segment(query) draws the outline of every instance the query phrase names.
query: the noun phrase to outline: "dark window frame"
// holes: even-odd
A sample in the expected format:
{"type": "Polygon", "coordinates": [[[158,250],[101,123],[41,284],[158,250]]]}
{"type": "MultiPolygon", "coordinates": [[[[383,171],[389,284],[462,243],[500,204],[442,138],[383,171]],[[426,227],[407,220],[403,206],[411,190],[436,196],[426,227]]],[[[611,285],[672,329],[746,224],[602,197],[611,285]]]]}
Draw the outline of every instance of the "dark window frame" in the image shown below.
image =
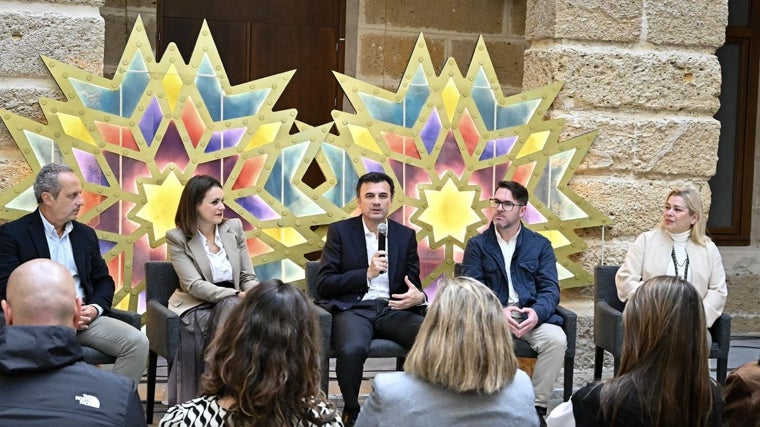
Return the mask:
{"type": "MultiPolygon", "coordinates": [[[[733,187],[730,226],[709,226],[709,233],[716,244],[727,246],[745,246],[750,244],[755,150],[755,139],[758,105],[758,69],[760,65],[760,8],[751,6],[748,26],[726,26],[726,45],[731,44],[738,45],[741,50],[741,57],[738,69],[740,74],[736,76],[738,83],[737,115],[735,119],[736,133],[734,144],[734,161],[730,169],[733,176],[733,187]]],[[[714,188],[711,181],[711,189],[713,194],[721,188],[714,188]]]]}

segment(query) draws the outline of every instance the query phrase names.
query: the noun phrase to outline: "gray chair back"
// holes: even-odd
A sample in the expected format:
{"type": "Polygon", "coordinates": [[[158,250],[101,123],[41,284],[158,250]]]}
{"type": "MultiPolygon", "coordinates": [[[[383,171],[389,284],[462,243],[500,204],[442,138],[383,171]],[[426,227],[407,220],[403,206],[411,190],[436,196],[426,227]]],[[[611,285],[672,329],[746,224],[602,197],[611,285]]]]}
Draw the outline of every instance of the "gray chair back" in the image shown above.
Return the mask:
{"type": "Polygon", "coordinates": [[[594,274],[594,297],[595,301],[603,301],[605,302],[618,311],[622,312],[626,304],[618,298],[615,280],[615,276],[619,268],[619,265],[599,265],[595,267],[594,274]]]}
{"type": "Polygon", "coordinates": [[[307,284],[307,293],[310,298],[314,299],[318,299],[317,284],[317,277],[320,265],[320,261],[307,261],[305,268],[305,277],[307,284]]]}
{"type": "Polygon", "coordinates": [[[170,261],[150,261],[145,263],[146,297],[146,301],[155,300],[159,301],[162,305],[167,306],[170,297],[174,291],[179,288],[179,279],[170,261]]]}
{"type": "Polygon", "coordinates": [[[174,357],[178,348],[179,334],[179,318],[177,314],[168,309],[168,301],[174,290],[179,289],[179,280],[170,261],[147,261],[145,265],[146,299],[146,333],[149,339],[149,354],[146,408],[146,419],[148,424],[152,424],[155,401],[155,387],[157,379],[157,368],[158,356],[165,357],[167,366],[167,376],[171,369],[174,357]]]}

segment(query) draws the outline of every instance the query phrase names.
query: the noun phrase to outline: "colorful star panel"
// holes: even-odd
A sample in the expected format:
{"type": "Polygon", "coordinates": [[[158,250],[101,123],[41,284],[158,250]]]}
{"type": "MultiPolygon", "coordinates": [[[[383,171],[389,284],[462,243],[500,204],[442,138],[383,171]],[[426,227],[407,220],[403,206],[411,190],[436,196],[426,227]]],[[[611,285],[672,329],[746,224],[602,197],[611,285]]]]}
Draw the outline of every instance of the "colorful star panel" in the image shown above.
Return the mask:
{"type": "MultiPolygon", "coordinates": [[[[443,275],[452,273],[453,263],[460,260],[467,240],[488,226],[490,213],[488,203],[497,182],[504,179],[516,180],[526,186],[532,195],[524,220],[527,226],[549,238],[557,254],[561,286],[566,287],[591,284],[591,276],[569,258],[586,247],[575,233],[575,229],[601,225],[609,222],[606,217],[570,190],[567,184],[596,136],[595,131],[560,143],[559,137],[564,121],[545,119],[546,112],[561,88],[559,83],[510,97],[503,96],[483,39],[479,40],[467,74],[463,76],[453,59],[448,60],[439,74],[435,72],[424,39],[420,35],[397,93],[393,93],[344,75],[335,74],[357,113],[334,112],[334,118],[339,134],[326,142],[337,150],[344,150],[357,175],[373,170],[386,172],[396,180],[398,188],[393,218],[417,229],[423,282],[432,284],[443,275]]],[[[349,203],[344,206],[345,212],[352,212],[356,205],[349,203]]],[[[349,186],[357,181],[347,177],[348,182],[340,185],[349,186]]]]}
{"type": "MultiPolygon", "coordinates": [[[[564,122],[544,119],[547,109],[562,86],[558,83],[508,98],[502,95],[483,40],[479,40],[468,73],[463,76],[452,58],[437,75],[421,34],[396,94],[340,74],[335,73],[357,113],[333,112],[337,134],[330,133],[333,123],[315,127],[296,121],[296,110],[271,110],[295,71],[287,72],[231,87],[207,26],[203,25],[190,61],[186,64],[172,43],[160,60],[154,58],[142,22],[138,18],[113,79],[106,79],[49,58],[43,58],[66,100],[39,100],[48,124],[37,123],[4,110],[0,114],[34,173],[49,162],[64,162],[74,167],[83,183],[86,199],[80,219],[96,229],[101,240],[101,250],[118,284],[116,299],[120,308],[143,311],[144,262],[165,258],[165,231],[174,227],[173,217],[183,185],[193,174],[212,174],[224,184],[228,216],[242,219],[257,274],[303,284],[306,256],[321,249],[327,224],[356,213],[355,186],[359,175],[372,170],[388,172],[398,184],[392,217],[418,230],[424,284],[432,285],[444,274],[451,274],[468,239],[488,225],[488,200],[498,180],[514,179],[526,185],[533,196],[525,219],[528,226],[550,238],[557,252],[562,286],[590,284],[590,276],[568,258],[586,247],[573,230],[607,223],[608,219],[566,187],[594,138],[594,132],[560,143],[558,137],[564,122]],[[313,188],[303,180],[308,169],[315,165],[326,179],[313,188]]],[[[36,208],[31,188],[34,177],[29,175],[0,196],[0,218],[12,220],[36,208]]]]}

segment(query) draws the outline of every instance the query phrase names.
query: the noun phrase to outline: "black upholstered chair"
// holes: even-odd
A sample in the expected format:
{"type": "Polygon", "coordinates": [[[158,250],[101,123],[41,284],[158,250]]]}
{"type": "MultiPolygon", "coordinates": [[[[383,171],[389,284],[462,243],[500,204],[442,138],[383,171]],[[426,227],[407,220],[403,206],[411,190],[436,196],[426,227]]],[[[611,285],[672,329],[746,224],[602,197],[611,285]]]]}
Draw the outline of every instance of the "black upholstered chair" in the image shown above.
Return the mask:
{"type": "MultiPolygon", "coordinates": [[[[319,313],[323,352],[320,363],[321,375],[321,384],[323,391],[327,394],[329,379],[329,359],[336,356],[336,352],[331,343],[332,321],[332,315],[322,308],[317,306],[319,313]]],[[[392,341],[383,339],[373,339],[370,346],[368,354],[368,358],[396,358],[396,370],[403,370],[403,366],[407,352],[402,346],[392,341]]],[[[317,299],[317,275],[320,263],[317,261],[307,261],[305,268],[305,275],[307,283],[307,291],[309,296],[313,299],[317,299]]]]}
{"type": "MultiPolygon", "coordinates": [[[[573,312],[558,304],[556,312],[563,320],[562,328],[566,336],[567,345],[564,362],[563,391],[563,398],[566,402],[571,397],[573,388],[574,361],[576,350],[577,320],[577,315],[573,312]]],[[[538,353],[532,349],[528,342],[518,338],[513,337],[513,344],[515,355],[520,358],[537,358],[538,353]]],[[[454,264],[454,272],[455,276],[462,276],[462,266],[459,262],[454,264]]]]}
{"type": "Polygon", "coordinates": [[[601,379],[605,351],[610,352],[613,356],[614,367],[613,374],[618,372],[620,360],[620,350],[622,346],[622,314],[625,304],[618,299],[615,283],[615,274],[620,266],[614,265],[600,265],[595,268],[594,275],[594,334],[595,352],[594,375],[595,380],[601,379]]]}
{"type": "Polygon", "coordinates": [[[179,333],[179,318],[177,314],[168,309],[168,299],[179,286],[179,280],[170,261],[150,261],[145,264],[146,295],[147,305],[145,314],[146,322],[146,333],[150,342],[149,346],[148,381],[147,388],[146,419],[148,424],[152,424],[155,401],[155,395],[157,360],[159,355],[165,358],[167,363],[167,376],[170,369],[178,347],[179,333]]]}
{"type": "MultiPolygon", "coordinates": [[[[594,277],[594,331],[595,353],[594,376],[595,381],[601,379],[605,350],[613,355],[613,375],[616,375],[619,369],[622,344],[622,314],[625,304],[618,299],[615,281],[615,276],[620,266],[614,265],[600,265],[595,268],[594,277]]],[[[727,374],[728,354],[730,346],[730,329],[731,319],[730,315],[723,313],[709,329],[713,341],[709,357],[717,360],[716,379],[720,384],[724,384],[727,374]]]]}

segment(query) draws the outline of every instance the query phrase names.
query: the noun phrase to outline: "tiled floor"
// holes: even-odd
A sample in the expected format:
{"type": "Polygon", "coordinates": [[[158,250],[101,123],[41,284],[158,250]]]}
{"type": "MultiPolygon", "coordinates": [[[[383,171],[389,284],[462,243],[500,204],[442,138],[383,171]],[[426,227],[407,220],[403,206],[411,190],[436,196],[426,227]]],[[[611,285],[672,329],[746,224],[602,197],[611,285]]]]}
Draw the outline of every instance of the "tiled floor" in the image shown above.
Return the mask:
{"type": "MultiPolygon", "coordinates": [[[[760,359],[760,336],[732,337],[728,366],[729,371],[747,362],[760,359]]],[[[391,371],[395,369],[395,359],[368,359],[365,368],[365,378],[360,393],[360,401],[364,400],[371,390],[371,380],[378,372],[391,371]]],[[[166,369],[164,360],[159,359],[158,382],[156,392],[157,401],[154,416],[154,425],[156,425],[167,409],[165,404],[161,403],[165,392],[166,369]]],[[[331,379],[328,392],[329,397],[338,407],[342,407],[342,401],[334,374],[334,365],[331,365],[331,379]]],[[[146,384],[145,379],[139,388],[140,395],[145,401],[146,391],[146,384]]],[[[715,361],[711,360],[711,372],[715,377],[715,361]]],[[[552,407],[557,404],[559,400],[549,405],[552,407]]],[[[556,395],[562,395],[558,389],[556,395]]]]}

